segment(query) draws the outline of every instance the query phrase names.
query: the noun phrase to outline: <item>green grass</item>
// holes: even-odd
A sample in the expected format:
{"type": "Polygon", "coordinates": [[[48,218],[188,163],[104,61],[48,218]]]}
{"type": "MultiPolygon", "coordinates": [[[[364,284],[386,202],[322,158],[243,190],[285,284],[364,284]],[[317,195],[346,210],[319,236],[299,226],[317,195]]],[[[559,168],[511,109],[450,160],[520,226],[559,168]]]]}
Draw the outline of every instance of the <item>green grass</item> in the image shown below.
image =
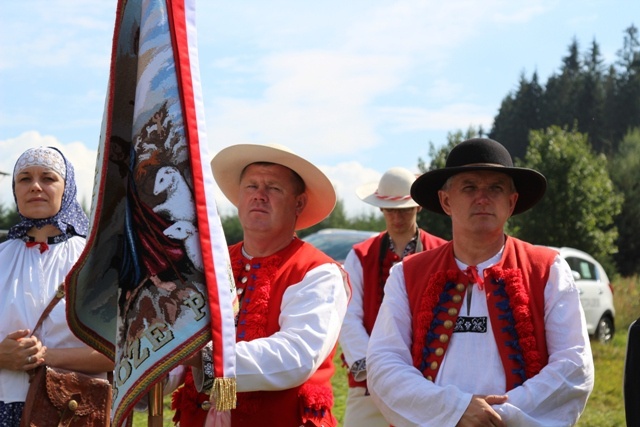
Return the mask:
{"type": "Polygon", "coordinates": [[[333,414],[338,420],[341,426],[344,416],[348,389],[347,370],[342,364],[342,360],[340,358],[341,350],[338,346],[334,359],[334,363],[336,367],[336,371],[332,379],[332,383],[334,396],[334,401],[333,414]]]}
{"type": "Polygon", "coordinates": [[[631,278],[615,279],[613,283],[614,291],[614,304],[616,308],[616,335],[610,344],[603,344],[591,341],[595,367],[595,385],[584,412],[576,426],[583,427],[612,427],[625,425],[625,417],[623,395],[623,373],[626,351],[628,328],[631,323],[640,316],[640,278],[636,276],[631,278]]]}
{"type": "Polygon", "coordinates": [[[592,349],[594,357],[595,371],[595,386],[577,426],[582,427],[608,427],[625,426],[625,420],[623,394],[623,370],[627,339],[625,331],[618,331],[612,342],[607,345],[592,341],[592,349]]]}
{"type": "MultiPolygon", "coordinates": [[[[614,302],[616,309],[616,334],[611,343],[603,344],[595,341],[591,341],[595,367],[595,385],[584,412],[577,424],[578,427],[615,427],[625,425],[625,418],[623,396],[623,373],[626,350],[628,326],[640,316],[640,276],[629,278],[618,278],[613,281],[614,293],[614,302]]],[[[336,417],[341,423],[343,419],[348,386],[347,387],[346,371],[340,359],[340,350],[338,349],[334,361],[336,365],[336,373],[332,379],[335,400],[333,410],[336,417]]],[[[172,412],[169,408],[169,398],[165,399],[164,426],[172,426],[172,412]]],[[[147,427],[146,414],[137,413],[134,417],[134,427],[147,427]]]]}

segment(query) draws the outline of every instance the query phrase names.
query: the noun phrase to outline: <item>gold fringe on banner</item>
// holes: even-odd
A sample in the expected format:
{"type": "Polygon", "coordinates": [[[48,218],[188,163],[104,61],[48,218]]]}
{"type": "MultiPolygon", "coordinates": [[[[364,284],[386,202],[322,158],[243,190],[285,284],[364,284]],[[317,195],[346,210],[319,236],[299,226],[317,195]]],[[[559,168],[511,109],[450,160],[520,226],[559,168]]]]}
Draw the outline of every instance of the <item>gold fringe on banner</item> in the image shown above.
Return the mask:
{"type": "Polygon", "coordinates": [[[236,405],[236,378],[215,378],[211,394],[211,401],[215,402],[216,410],[220,412],[235,409],[236,405]]]}

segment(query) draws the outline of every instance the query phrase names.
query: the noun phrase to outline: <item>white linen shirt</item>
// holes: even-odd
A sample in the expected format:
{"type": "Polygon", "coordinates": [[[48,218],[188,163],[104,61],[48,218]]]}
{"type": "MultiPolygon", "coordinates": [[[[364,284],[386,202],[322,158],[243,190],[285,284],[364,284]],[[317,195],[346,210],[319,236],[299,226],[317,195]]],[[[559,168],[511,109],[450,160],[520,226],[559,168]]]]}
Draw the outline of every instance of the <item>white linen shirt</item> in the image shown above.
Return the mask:
{"type": "Polygon", "coordinates": [[[283,390],[298,386],[306,381],[318,368],[330,354],[335,346],[348,303],[348,286],[338,265],[331,263],[327,263],[309,270],[301,281],[288,287],[284,293],[281,304],[279,319],[280,330],[269,336],[248,341],[240,341],[236,343],[236,370],[237,392],[266,390],[283,390]]]}
{"type": "MultiPolygon", "coordinates": [[[[364,317],[363,302],[364,298],[363,269],[359,258],[352,248],[346,258],[344,264],[344,269],[348,273],[352,291],[351,299],[349,303],[340,334],[339,340],[346,362],[350,368],[355,362],[365,358],[369,340],[369,335],[365,329],[363,321],[364,317]]],[[[355,378],[359,381],[365,380],[367,378],[355,378]]]]}
{"type": "MultiPolygon", "coordinates": [[[[49,249],[41,254],[38,246],[28,247],[21,239],[13,239],[0,244],[0,322],[0,339],[4,339],[8,334],[20,329],[28,329],[32,331],[42,313],[54,296],[58,285],[64,281],[65,277],[79,257],[85,245],[85,239],[75,235],[64,242],[49,245],[49,249]]],[[[81,347],[85,345],[73,335],[66,322],[65,299],[63,299],[55,307],[43,324],[37,336],[47,348],[62,348],[81,347]]],[[[28,389],[28,376],[25,372],[0,369],[0,400],[6,403],[17,402],[24,402],[28,389]]]]}
{"type": "MultiPolygon", "coordinates": [[[[549,357],[547,365],[537,374],[522,385],[506,393],[504,372],[491,327],[487,309],[485,292],[474,285],[469,316],[487,316],[487,330],[486,334],[470,333],[454,333],[438,374],[434,383],[425,379],[420,371],[413,366],[411,353],[412,333],[411,317],[402,264],[393,267],[385,288],[385,296],[370,340],[367,354],[368,386],[374,400],[385,417],[396,427],[415,426],[455,426],[470,403],[473,394],[508,394],[508,402],[493,407],[508,426],[567,426],[575,424],[593,387],[594,371],[591,350],[584,317],[577,290],[568,264],[557,255],[550,269],[549,278],[544,293],[544,319],[549,357]]],[[[483,270],[495,264],[501,257],[501,253],[478,266],[478,274],[483,277],[483,270]]],[[[467,301],[464,297],[460,315],[467,315],[467,301]]],[[[459,262],[458,265],[463,271],[467,266],[459,262]]]]}

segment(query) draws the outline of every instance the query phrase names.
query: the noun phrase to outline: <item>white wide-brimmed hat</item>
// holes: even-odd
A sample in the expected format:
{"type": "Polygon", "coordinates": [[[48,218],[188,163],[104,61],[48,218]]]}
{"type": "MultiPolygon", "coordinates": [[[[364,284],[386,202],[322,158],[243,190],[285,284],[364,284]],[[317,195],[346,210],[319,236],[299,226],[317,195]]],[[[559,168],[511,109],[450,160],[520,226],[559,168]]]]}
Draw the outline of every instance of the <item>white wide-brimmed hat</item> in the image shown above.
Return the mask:
{"type": "Polygon", "coordinates": [[[307,197],[307,204],[297,219],[295,230],[300,230],[315,225],[329,216],[336,204],[336,195],[333,185],[324,173],[310,162],[297,155],[287,147],[277,144],[262,145],[254,144],[239,144],[224,148],[211,161],[212,172],[217,183],[223,193],[232,204],[237,207],[238,202],[241,172],[250,164],[260,162],[267,162],[282,165],[294,171],[301,177],[305,184],[307,197]]]}
{"type": "Polygon", "coordinates": [[[411,197],[410,192],[412,184],[416,179],[416,175],[404,168],[400,167],[394,167],[384,173],[379,182],[375,182],[362,185],[356,189],[356,193],[359,198],[365,202],[371,205],[382,208],[407,208],[420,206],[411,197]]]}

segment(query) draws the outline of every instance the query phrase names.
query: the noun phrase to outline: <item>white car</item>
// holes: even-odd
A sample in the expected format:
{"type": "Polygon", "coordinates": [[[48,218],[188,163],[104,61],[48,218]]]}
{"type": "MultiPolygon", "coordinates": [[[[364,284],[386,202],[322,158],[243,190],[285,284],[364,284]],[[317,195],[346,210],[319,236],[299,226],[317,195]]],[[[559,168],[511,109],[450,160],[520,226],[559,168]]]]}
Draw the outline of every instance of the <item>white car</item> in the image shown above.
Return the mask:
{"type": "Polygon", "coordinates": [[[588,333],[595,338],[604,343],[608,342],[612,339],[615,332],[615,310],[613,300],[613,289],[604,268],[590,255],[577,249],[566,247],[557,248],[551,247],[559,252],[561,257],[565,259],[571,268],[579,292],[581,304],[585,314],[588,333]]]}

